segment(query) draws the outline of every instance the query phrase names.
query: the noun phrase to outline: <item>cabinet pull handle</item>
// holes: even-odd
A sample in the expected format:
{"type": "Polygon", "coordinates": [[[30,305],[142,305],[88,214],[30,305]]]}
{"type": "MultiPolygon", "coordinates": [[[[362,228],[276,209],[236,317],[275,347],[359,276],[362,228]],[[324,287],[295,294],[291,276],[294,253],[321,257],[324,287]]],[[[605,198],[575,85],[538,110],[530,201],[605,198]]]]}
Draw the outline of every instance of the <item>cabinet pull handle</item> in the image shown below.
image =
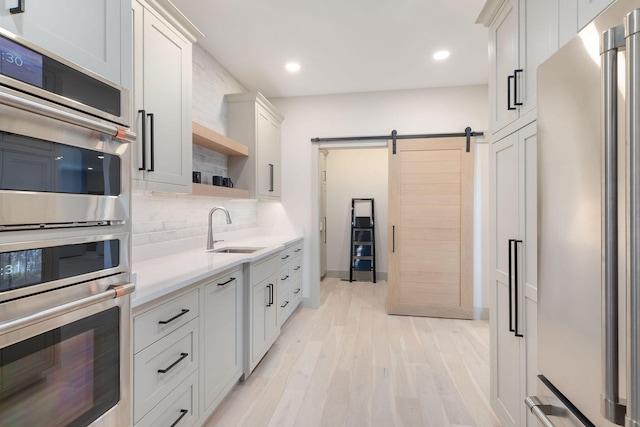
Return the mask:
{"type": "Polygon", "coordinates": [[[289,301],[285,301],[285,304],[281,306],[281,308],[285,308],[289,303],[289,301]]]}
{"type": "Polygon", "coordinates": [[[511,81],[515,79],[515,75],[509,75],[507,78],[507,110],[516,110],[515,106],[511,106],[511,81]]]}
{"type": "Polygon", "coordinates": [[[514,335],[517,337],[523,337],[523,334],[520,333],[518,325],[519,319],[519,304],[518,281],[519,276],[518,271],[518,244],[523,242],[520,240],[514,240],[514,296],[515,318],[514,335]]]}
{"type": "Polygon", "coordinates": [[[268,284],[267,287],[269,290],[269,301],[266,306],[269,307],[271,307],[273,304],[273,293],[272,288],[273,290],[273,286],[272,284],[268,284]]]}
{"type": "Polygon", "coordinates": [[[25,12],[24,5],[24,0],[18,0],[18,4],[16,7],[12,8],[10,8],[10,13],[13,14],[23,13],[25,12]]]}
{"type": "Polygon", "coordinates": [[[522,106],[523,102],[519,101],[518,90],[518,81],[519,83],[518,75],[523,72],[523,69],[518,69],[514,70],[514,106],[522,106]]]}
{"type": "Polygon", "coordinates": [[[152,113],[148,113],[148,116],[150,120],[150,167],[147,171],[152,172],[154,171],[154,149],[155,145],[154,132],[155,125],[154,127],[154,114],[152,113]]]}
{"type": "Polygon", "coordinates": [[[300,288],[297,288],[294,292],[294,294],[298,294],[300,292],[300,288]]]}
{"type": "Polygon", "coordinates": [[[164,369],[158,369],[157,373],[166,373],[187,357],[190,355],[187,353],[181,353],[179,358],[168,367],[164,369]]]}
{"type": "Polygon", "coordinates": [[[301,249],[298,249],[294,250],[295,253],[297,253],[301,251],[301,249]]]}
{"type": "Polygon", "coordinates": [[[324,243],[327,243],[327,218],[325,215],[324,220],[324,243]]]}
{"type": "Polygon", "coordinates": [[[297,271],[302,267],[298,266],[292,270],[297,271]]]}
{"type": "Polygon", "coordinates": [[[392,228],[392,253],[395,253],[395,225],[393,225],[392,228]]]}
{"type": "Polygon", "coordinates": [[[281,257],[282,260],[287,260],[285,259],[289,258],[289,255],[285,255],[287,256],[281,257]]]}
{"type": "Polygon", "coordinates": [[[270,187],[269,192],[273,192],[274,190],[274,166],[273,164],[269,164],[270,172],[270,187]]]}
{"type": "Polygon", "coordinates": [[[284,276],[282,279],[281,277],[281,281],[286,281],[289,277],[289,275],[284,276]]]}
{"type": "Polygon", "coordinates": [[[218,283],[218,286],[223,286],[236,280],[235,276],[230,278],[226,282],[220,283],[218,283]]]}
{"type": "Polygon", "coordinates": [[[142,127],[141,131],[142,151],[142,166],[137,169],[142,171],[146,170],[146,117],[146,112],[144,109],[142,110],[137,111],[142,114],[142,127]]]}
{"type": "Polygon", "coordinates": [[[159,324],[164,325],[169,323],[184,315],[190,311],[189,309],[182,309],[180,313],[171,318],[167,320],[162,320],[158,322],[159,324]]]}
{"type": "Polygon", "coordinates": [[[178,418],[170,427],[175,427],[188,412],[189,411],[185,409],[181,409],[180,411],[181,415],[178,418]]]}
{"type": "Polygon", "coordinates": [[[513,308],[512,277],[512,260],[513,256],[512,249],[513,242],[515,242],[515,239],[509,239],[508,242],[508,297],[509,301],[508,305],[509,311],[509,332],[515,332],[513,325],[513,308]]]}

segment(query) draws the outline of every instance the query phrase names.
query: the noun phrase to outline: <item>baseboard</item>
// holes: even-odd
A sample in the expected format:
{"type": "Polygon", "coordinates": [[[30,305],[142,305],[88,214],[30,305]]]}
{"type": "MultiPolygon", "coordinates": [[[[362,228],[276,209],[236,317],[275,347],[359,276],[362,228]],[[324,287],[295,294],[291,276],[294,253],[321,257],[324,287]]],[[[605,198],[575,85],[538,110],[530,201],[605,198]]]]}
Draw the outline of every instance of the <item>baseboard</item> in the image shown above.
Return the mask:
{"type": "Polygon", "coordinates": [[[490,311],[489,308],[483,307],[474,307],[474,319],[477,320],[489,320],[490,311]]]}

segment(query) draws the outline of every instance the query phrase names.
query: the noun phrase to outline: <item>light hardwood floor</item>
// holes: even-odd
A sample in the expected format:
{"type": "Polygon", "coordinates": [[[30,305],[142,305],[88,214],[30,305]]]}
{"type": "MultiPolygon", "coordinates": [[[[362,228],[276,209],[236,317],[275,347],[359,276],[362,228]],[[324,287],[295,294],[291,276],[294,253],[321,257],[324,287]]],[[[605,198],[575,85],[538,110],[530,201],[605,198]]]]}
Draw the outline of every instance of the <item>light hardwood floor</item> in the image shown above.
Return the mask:
{"type": "Polygon", "coordinates": [[[205,426],[210,427],[244,426],[248,427],[269,426],[277,427],[294,426],[431,426],[436,427],[459,426],[500,426],[489,405],[489,322],[401,316],[390,316],[385,313],[386,283],[346,282],[335,279],[325,279],[321,285],[321,306],[318,310],[298,308],[283,327],[280,337],[247,381],[236,386],[205,426]]]}

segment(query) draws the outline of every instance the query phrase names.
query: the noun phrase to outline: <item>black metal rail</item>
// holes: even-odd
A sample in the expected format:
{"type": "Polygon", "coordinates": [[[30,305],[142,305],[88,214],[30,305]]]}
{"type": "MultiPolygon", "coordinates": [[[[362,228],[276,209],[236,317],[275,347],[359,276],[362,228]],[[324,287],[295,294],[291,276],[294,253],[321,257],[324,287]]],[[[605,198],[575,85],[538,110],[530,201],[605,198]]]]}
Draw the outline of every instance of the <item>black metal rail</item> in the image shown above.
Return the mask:
{"type": "Polygon", "coordinates": [[[311,143],[330,142],[356,141],[379,140],[392,140],[393,146],[393,154],[396,154],[396,141],[402,139],[438,138],[462,137],[466,137],[466,152],[470,152],[470,140],[472,136],[484,136],[483,132],[473,132],[470,127],[466,127],[464,132],[458,133],[440,133],[424,134],[402,135],[398,135],[396,130],[392,130],[391,135],[369,136],[339,137],[323,138],[312,138],[311,143]]]}

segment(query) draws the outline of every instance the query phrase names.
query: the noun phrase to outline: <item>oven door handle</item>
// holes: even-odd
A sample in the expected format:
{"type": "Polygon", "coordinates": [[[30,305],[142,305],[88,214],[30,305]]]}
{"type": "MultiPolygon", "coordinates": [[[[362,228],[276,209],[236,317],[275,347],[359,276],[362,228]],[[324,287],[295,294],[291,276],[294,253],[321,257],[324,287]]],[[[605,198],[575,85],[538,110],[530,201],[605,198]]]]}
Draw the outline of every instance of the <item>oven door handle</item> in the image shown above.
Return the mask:
{"type": "Polygon", "coordinates": [[[121,285],[115,285],[110,287],[104,292],[85,298],[55,307],[30,315],[13,320],[0,324],[0,335],[15,330],[23,328],[53,317],[82,308],[102,302],[111,299],[115,299],[132,293],[135,289],[135,283],[128,283],[121,285]]]}
{"type": "Polygon", "coordinates": [[[123,140],[131,142],[135,142],[137,135],[129,130],[71,113],[26,99],[4,92],[0,92],[0,103],[37,114],[96,131],[123,140]]]}

